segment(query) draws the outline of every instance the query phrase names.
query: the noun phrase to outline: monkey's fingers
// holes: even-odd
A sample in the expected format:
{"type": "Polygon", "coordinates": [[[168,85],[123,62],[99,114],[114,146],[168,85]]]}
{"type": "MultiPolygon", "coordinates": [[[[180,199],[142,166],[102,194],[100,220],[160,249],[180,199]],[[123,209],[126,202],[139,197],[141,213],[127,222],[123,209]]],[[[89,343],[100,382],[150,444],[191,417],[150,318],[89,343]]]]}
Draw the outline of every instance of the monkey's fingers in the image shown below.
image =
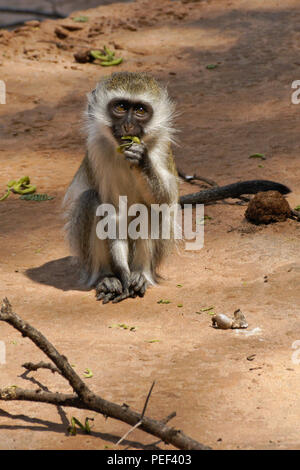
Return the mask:
{"type": "Polygon", "coordinates": [[[120,294],[122,293],[122,285],[119,279],[115,277],[110,277],[112,278],[105,278],[104,281],[104,285],[106,288],[108,292],[110,292],[120,294]]]}
{"type": "Polygon", "coordinates": [[[133,143],[129,148],[124,151],[124,155],[127,160],[133,163],[138,164],[142,161],[146,151],[146,149],[145,145],[141,143],[142,144],[133,143]]]}
{"type": "Polygon", "coordinates": [[[135,272],[131,274],[130,285],[131,290],[133,290],[138,296],[143,297],[146,291],[147,285],[148,285],[147,281],[145,277],[142,273],[136,272],[135,272]]]}
{"type": "Polygon", "coordinates": [[[131,163],[133,163],[137,165],[140,163],[141,159],[137,154],[132,152],[126,151],[125,154],[125,158],[131,163]]]}
{"type": "MultiPolygon", "coordinates": [[[[106,277],[97,285],[96,290],[96,294],[97,300],[102,300],[106,296],[111,293],[114,297],[117,294],[121,294],[122,292],[122,285],[119,279],[115,277],[106,277]]],[[[103,302],[106,303],[108,302],[103,302]]]]}
{"type": "Polygon", "coordinates": [[[137,272],[132,272],[130,276],[130,287],[133,288],[137,285],[140,278],[141,274],[137,272]]]}
{"type": "Polygon", "coordinates": [[[138,292],[138,294],[140,297],[144,297],[146,290],[148,285],[146,281],[138,292]]]}
{"type": "Polygon", "coordinates": [[[126,289],[122,294],[116,297],[112,300],[112,303],[117,303],[130,297],[130,293],[128,289],[126,289]]]}
{"type": "Polygon", "coordinates": [[[103,302],[101,303],[105,304],[109,302],[113,298],[115,294],[113,293],[109,293],[105,295],[103,299],[103,302]]]}
{"type": "Polygon", "coordinates": [[[141,291],[145,286],[146,289],[147,283],[147,282],[144,276],[142,274],[136,286],[135,287],[135,291],[137,292],[141,291]]]}
{"type": "Polygon", "coordinates": [[[133,290],[131,288],[129,292],[130,294],[131,299],[132,298],[136,298],[137,297],[137,293],[133,290]]]}
{"type": "Polygon", "coordinates": [[[104,285],[100,285],[99,287],[99,284],[96,288],[96,294],[97,300],[101,300],[105,294],[109,293],[109,291],[104,285]]]}
{"type": "Polygon", "coordinates": [[[100,292],[102,293],[99,293],[98,296],[96,292],[96,300],[98,301],[102,300],[105,296],[106,294],[104,292],[100,292]]]}

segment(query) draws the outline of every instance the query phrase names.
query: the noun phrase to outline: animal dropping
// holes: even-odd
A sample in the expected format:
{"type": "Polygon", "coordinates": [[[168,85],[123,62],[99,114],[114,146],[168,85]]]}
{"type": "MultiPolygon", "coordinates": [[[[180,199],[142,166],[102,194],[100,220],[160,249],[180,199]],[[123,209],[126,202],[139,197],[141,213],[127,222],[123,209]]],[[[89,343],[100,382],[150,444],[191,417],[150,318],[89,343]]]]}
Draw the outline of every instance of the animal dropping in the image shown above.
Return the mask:
{"type": "Polygon", "coordinates": [[[245,217],[251,222],[257,224],[267,224],[271,223],[284,221],[288,218],[292,216],[292,212],[288,203],[286,199],[277,191],[267,191],[265,192],[258,192],[249,203],[247,209],[245,213],[245,217]]]}

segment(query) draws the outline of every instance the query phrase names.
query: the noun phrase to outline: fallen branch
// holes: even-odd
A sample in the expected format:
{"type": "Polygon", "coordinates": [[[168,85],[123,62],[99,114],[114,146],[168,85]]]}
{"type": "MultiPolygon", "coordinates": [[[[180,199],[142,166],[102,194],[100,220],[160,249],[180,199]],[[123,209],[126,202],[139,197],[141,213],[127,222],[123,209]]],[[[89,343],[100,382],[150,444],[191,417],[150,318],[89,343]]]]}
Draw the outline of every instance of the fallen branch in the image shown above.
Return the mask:
{"type": "Polygon", "coordinates": [[[166,425],[166,420],[160,421],[145,417],[144,413],[154,384],[153,383],[147,397],[142,414],[132,411],[128,405],[122,406],[108,401],[93,393],[86,385],[70,365],[66,357],[60,354],[50,342],[37,330],[28,323],[24,321],[16,314],[12,310],[12,306],[6,297],[2,304],[0,314],[0,321],[4,321],[10,324],[24,336],[29,338],[36,346],[46,354],[56,367],[49,367],[49,364],[41,362],[35,365],[30,363],[25,364],[28,371],[33,367],[37,369],[41,367],[49,369],[53,372],[57,368],[59,372],[70,384],[75,394],[54,393],[42,390],[41,388],[34,390],[27,390],[14,386],[8,387],[0,390],[0,400],[9,401],[14,400],[29,401],[52,404],[56,406],[67,406],[82,409],[91,410],[103,414],[104,416],[116,419],[126,423],[133,427],[139,423],[139,428],[148,433],[159,438],[164,442],[172,445],[180,449],[193,450],[208,450],[208,447],[185,435],[181,430],[177,430],[166,425]]]}

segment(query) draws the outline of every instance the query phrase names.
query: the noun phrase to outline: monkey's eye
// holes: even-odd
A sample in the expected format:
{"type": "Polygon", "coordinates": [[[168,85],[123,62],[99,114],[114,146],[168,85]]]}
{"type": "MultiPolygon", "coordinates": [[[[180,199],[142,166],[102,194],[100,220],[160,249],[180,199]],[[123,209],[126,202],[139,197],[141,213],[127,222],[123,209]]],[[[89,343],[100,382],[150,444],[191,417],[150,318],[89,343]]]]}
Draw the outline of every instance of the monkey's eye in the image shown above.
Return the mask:
{"type": "Polygon", "coordinates": [[[145,116],[147,112],[144,106],[142,105],[137,105],[134,110],[136,115],[139,117],[143,117],[145,116]]]}
{"type": "Polygon", "coordinates": [[[126,113],[127,109],[127,107],[125,103],[119,102],[121,103],[117,103],[114,107],[114,111],[119,114],[123,114],[126,113]]]}

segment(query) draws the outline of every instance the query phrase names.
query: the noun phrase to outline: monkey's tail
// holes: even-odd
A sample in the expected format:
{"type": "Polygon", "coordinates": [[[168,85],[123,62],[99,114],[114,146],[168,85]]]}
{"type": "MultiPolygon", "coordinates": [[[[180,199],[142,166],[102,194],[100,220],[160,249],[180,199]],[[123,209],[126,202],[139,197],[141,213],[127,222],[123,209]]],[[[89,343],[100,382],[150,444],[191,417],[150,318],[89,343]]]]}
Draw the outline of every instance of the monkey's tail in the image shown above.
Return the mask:
{"type": "Polygon", "coordinates": [[[245,194],[256,194],[257,192],[264,191],[275,190],[283,194],[287,194],[292,191],[285,185],[275,182],[267,180],[250,180],[248,181],[238,182],[223,186],[205,190],[181,196],[178,202],[182,205],[187,204],[203,204],[229,198],[237,198],[245,194]]]}

